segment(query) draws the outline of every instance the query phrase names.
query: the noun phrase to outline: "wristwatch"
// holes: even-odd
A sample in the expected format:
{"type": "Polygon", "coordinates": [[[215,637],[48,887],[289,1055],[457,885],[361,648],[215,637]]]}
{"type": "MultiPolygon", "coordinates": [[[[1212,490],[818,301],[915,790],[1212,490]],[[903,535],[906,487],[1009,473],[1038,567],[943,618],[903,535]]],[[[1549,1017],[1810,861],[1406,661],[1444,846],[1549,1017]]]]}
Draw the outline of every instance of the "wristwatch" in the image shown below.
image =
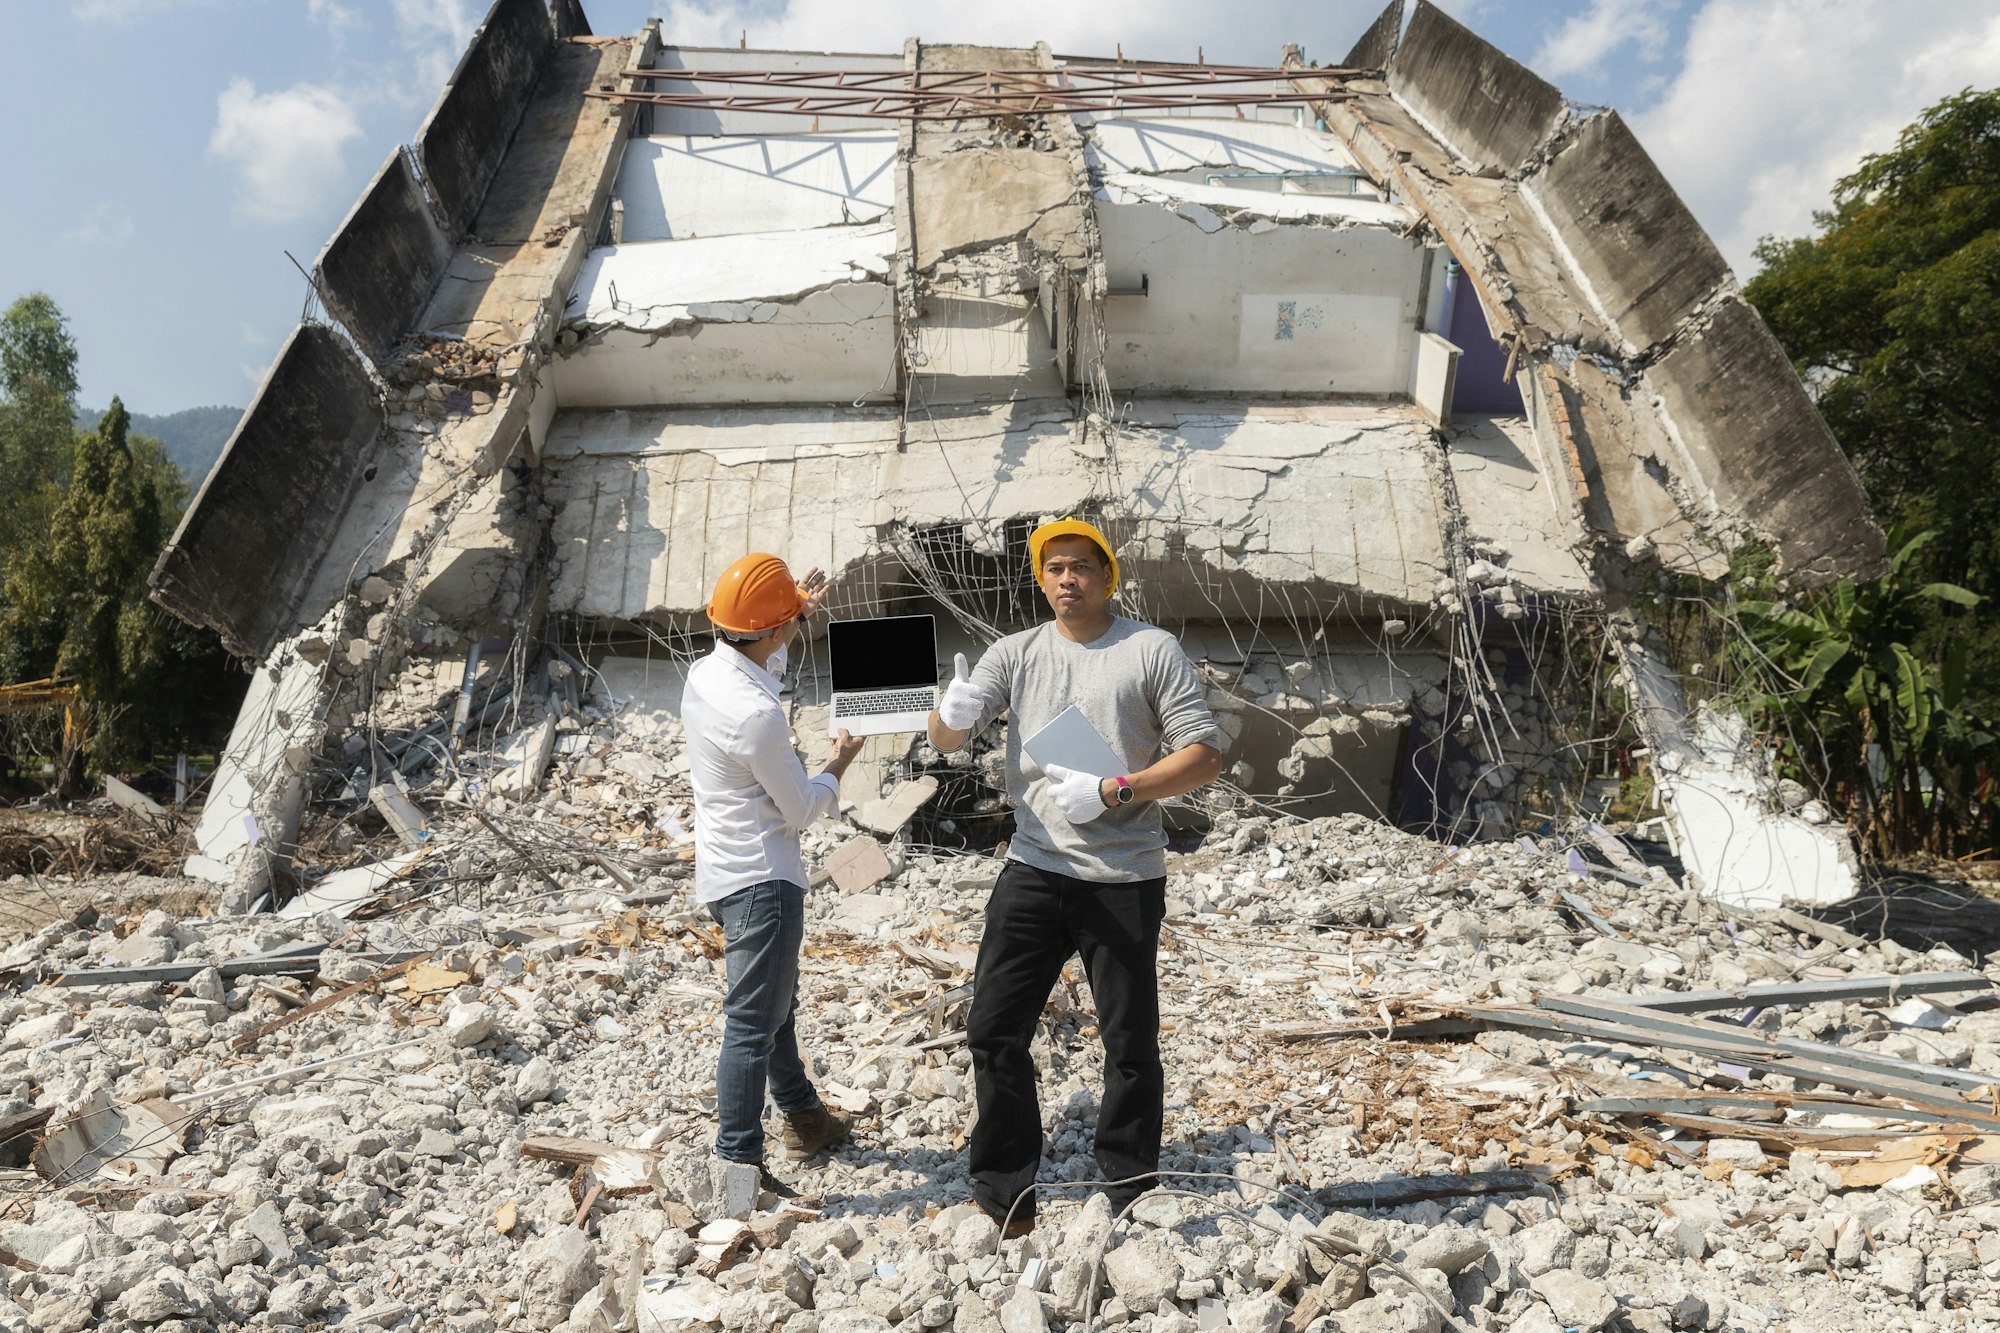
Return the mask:
{"type": "Polygon", "coordinates": [[[1128,805],[1133,801],[1135,793],[1127,777],[1123,776],[1117,776],[1112,779],[1116,785],[1114,796],[1114,803],[1119,806],[1128,805]]]}

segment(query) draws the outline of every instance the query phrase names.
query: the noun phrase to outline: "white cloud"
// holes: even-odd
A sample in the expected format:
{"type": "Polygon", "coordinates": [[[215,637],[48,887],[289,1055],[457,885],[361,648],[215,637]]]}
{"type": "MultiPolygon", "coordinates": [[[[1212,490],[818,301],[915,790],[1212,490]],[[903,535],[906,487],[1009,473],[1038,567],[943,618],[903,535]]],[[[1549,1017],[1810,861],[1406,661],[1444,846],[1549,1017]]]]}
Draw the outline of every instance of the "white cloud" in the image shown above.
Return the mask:
{"type": "Polygon", "coordinates": [[[488,5],[482,3],[476,6],[468,0],[393,0],[393,12],[399,44],[415,64],[412,92],[420,100],[433,99],[445,83],[488,5]]]}
{"type": "Polygon", "coordinates": [[[283,90],[260,94],[248,78],[233,79],[218,98],[218,119],[208,147],[209,155],[233,166],[238,174],[237,209],[243,216],[260,221],[288,221],[315,216],[351,189],[344,160],[345,145],[363,134],[354,109],[337,92],[305,82],[283,90]]]}
{"type": "Polygon", "coordinates": [[[1668,37],[1666,20],[1677,6],[1677,0],[1592,0],[1586,9],[1574,14],[1546,38],[1530,64],[1535,71],[1553,82],[1568,76],[1596,70],[1606,58],[1627,45],[1635,46],[1643,58],[1657,60],[1668,37]]]}
{"type": "Polygon", "coordinates": [[[61,244],[82,248],[108,248],[121,246],[131,241],[135,233],[135,227],[130,215],[109,204],[100,204],[83,217],[76,226],[61,236],[61,244]]]}
{"type": "Polygon", "coordinates": [[[242,340],[247,346],[258,347],[268,345],[269,339],[259,331],[256,327],[247,321],[238,321],[242,340]]]}
{"type": "Polygon", "coordinates": [[[361,16],[355,9],[337,0],[307,0],[307,16],[309,21],[321,25],[337,40],[350,30],[362,24],[361,16]]]}
{"type": "Polygon", "coordinates": [[[124,24],[181,8],[189,8],[213,4],[215,0],[72,0],[70,7],[73,16],[86,23],[124,24]]]}
{"type": "Polygon", "coordinates": [[[1709,0],[1692,20],[1683,67],[1657,102],[1631,116],[1642,141],[1744,279],[1754,271],[1751,251],[1760,236],[1809,234],[1814,210],[1827,207],[1833,185],[1867,154],[1892,149],[1898,132],[1929,105],[1968,86],[1991,87],[2000,82],[2000,12],[1954,0],[1709,0]]]}

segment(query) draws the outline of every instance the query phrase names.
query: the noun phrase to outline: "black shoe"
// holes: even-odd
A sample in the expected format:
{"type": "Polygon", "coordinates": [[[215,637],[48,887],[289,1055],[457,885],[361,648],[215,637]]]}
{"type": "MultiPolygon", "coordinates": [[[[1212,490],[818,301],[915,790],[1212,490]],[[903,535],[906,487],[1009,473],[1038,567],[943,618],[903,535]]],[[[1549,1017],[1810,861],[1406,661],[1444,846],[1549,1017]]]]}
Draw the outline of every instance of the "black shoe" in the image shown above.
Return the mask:
{"type": "Polygon", "coordinates": [[[979,1205],[982,1211],[1000,1228],[1003,1240],[1021,1239],[1031,1235],[1035,1227],[1035,1218],[1032,1212],[1020,1209],[1014,1211],[1010,1220],[995,1215],[985,1209],[983,1205],[979,1205]]]}
{"type": "Polygon", "coordinates": [[[770,1193],[781,1199],[795,1199],[799,1197],[799,1192],[772,1174],[766,1165],[759,1163],[758,1172],[760,1190],[770,1193]]]}
{"type": "Polygon", "coordinates": [[[1128,1185],[1116,1187],[1107,1187],[1104,1192],[1110,1204],[1112,1214],[1114,1219],[1125,1216],[1130,1208],[1147,1193],[1151,1190],[1152,1185],[1128,1185]]]}

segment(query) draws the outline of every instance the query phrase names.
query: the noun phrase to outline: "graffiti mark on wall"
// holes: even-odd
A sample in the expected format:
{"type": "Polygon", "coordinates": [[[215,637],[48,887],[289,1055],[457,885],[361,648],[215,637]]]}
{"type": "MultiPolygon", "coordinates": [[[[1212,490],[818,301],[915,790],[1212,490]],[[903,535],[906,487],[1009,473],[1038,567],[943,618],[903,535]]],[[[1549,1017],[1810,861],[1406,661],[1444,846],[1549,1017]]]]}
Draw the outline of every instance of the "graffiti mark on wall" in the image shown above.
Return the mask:
{"type": "Polygon", "coordinates": [[[1298,301],[1278,301],[1276,308],[1276,325],[1274,335],[1275,341],[1292,341],[1298,333],[1315,331],[1321,326],[1324,316],[1324,307],[1317,305],[1301,305],[1298,301]]]}

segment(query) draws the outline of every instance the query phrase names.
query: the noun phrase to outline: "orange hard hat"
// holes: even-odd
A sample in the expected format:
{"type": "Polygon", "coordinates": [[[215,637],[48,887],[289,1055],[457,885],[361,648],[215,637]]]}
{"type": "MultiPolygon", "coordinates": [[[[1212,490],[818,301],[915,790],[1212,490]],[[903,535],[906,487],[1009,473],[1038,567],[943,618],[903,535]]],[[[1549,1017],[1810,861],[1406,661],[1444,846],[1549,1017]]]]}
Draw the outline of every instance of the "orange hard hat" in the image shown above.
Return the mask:
{"type": "Polygon", "coordinates": [[[1039,525],[1030,535],[1028,541],[1031,570],[1039,583],[1043,550],[1048,541],[1065,536],[1080,536],[1088,539],[1097,545],[1103,553],[1111,571],[1106,594],[1115,594],[1120,574],[1118,560],[1110,542],[1098,528],[1082,519],[1066,518],[1039,525]]]}
{"type": "Polygon", "coordinates": [[[762,634],[797,616],[804,607],[804,598],[783,560],[768,553],[752,553],[734,562],[722,573],[707,608],[708,618],[717,628],[738,634],[762,634]]]}

